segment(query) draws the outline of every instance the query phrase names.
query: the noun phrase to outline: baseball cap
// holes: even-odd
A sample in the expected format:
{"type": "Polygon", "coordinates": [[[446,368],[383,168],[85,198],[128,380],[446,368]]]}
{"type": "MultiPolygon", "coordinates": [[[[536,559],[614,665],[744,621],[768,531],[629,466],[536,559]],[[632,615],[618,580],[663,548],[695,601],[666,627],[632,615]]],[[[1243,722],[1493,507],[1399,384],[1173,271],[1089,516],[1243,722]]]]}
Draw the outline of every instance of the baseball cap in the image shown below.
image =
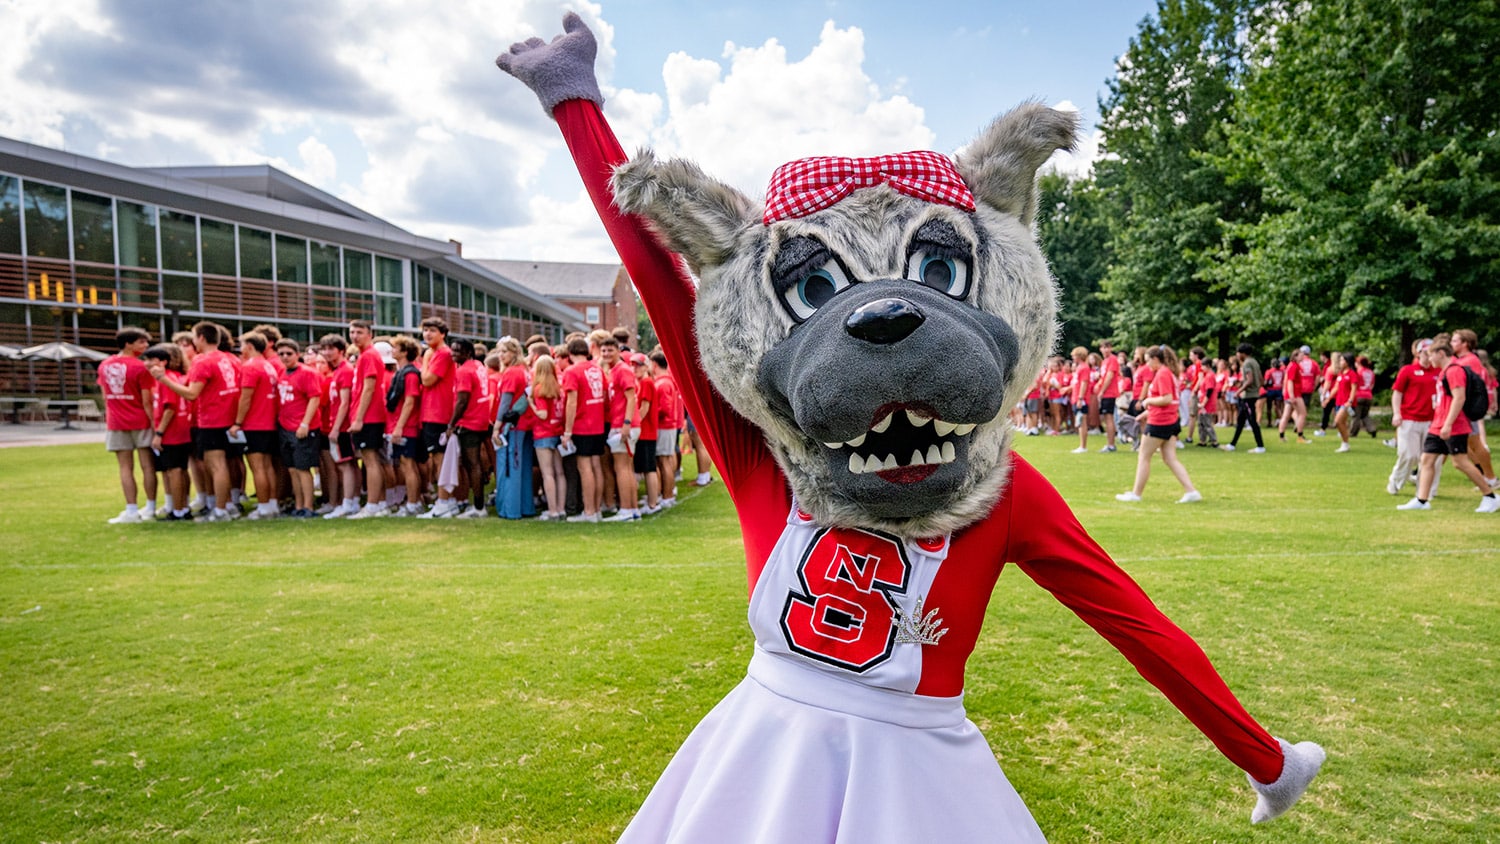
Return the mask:
{"type": "Polygon", "coordinates": [[[383,341],[379,341],[373,344],[373,349],[380,354],[382,360],[385,364],[392,365],[396,363],[393,353],[393,348],[390,343],[383,341]]]}
{"type": "Polygon", "coordinates": [[[1424,351],[1434,345],[1434,341],[1431,339],[1425,338],[1418,341],[1417,346],[1417,351],[1424,351]]]}
{"type": "Polygon", "coordinates": [[[1312,354],[1312,349],[1307,345],[1302,345],[1299,350],[1302,354],[1312,354]]]}
{"type": "Polygon", "coordinates": [[[630,358],[632,365],[647,365],[648,361],[647,356],[641,353],[631,353],[630,358]]]}

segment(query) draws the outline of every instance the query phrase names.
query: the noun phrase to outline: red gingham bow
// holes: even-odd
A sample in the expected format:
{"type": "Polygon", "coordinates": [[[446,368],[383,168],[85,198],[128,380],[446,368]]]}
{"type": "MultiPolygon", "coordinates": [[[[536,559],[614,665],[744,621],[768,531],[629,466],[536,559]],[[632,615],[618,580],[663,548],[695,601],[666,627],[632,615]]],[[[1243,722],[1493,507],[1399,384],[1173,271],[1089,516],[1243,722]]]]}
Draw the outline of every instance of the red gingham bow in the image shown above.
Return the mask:
{"type": "Polygon", "coordinates": [[[763,223],[768,225],[779,220],[802,217],[832,206],[858,189],[884,184],[901,193],[925,201],[945,204],[971,212],[975,210],[975,200],[953,163],[945,156],[928,150],[866,158],[818,157],[800,159],[783,165],[774,172],[768,188],[763,223]]]}

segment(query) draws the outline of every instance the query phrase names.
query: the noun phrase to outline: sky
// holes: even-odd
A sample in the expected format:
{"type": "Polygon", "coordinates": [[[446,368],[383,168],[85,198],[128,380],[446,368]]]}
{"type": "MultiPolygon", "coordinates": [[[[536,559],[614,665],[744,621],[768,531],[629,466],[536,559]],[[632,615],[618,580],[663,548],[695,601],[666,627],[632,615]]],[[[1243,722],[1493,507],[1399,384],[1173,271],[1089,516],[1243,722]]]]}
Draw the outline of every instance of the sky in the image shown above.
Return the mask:
{"type": "Polygon", "coordinates": [[[272,0],[0,0],[0,135],[134,167],[269,164],[421,236],[462,241],[466,258],[611,262],[616,260],[555,127],[528,89],[493,66],[493,58],[517,40],[559,35],[564,11],[578,11],[599,38],[598,71],[607,117],[628,152],[643,147],[697,161],[708,173],[759,199],[775,166],[809,154],[872,155],[925,148],[953,154],[993,118],[1028,98],[1081,113],[1083,133],[1077,154],[1056,156],[1049,167],[1081,174],[1098,155],[1098,101],[1142,19],[1155,13],[1156,0],[841,2],[610,0],[568,3],[557,0],[323,0],[313,3],[272,0]]]}

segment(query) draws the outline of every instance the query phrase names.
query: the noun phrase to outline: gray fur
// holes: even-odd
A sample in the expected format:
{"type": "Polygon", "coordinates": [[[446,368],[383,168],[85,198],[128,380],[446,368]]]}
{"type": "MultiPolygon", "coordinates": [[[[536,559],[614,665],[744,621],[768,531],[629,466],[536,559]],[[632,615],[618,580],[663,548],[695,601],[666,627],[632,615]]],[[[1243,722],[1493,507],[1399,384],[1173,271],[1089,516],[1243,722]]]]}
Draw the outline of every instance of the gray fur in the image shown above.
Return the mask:
{"type": "MultiPolygon", "coordinates": [[[[836,205],[809,216],[760,225],[761,206],[684,161],[659,162],[647,151],[616,170],[613,186],[620,209],[644,216],[672,250],[682,253],[700,280],[695,323],[704,367],[714,385],[736,410],[763,430],[802,507],[826,525],[870,527],[908,537],[950,533],[983,517],[998,499],[1006,483],[1011,432],[1004,411],[1039,369],[1056,340],[1056,290],[1025,215],[1035,206],[1035,176],[1047,142],[1054,149],[1070,145],[1074,117],[1029,104],[994,122],[966,153],[962,170],[980,205],[975,214],[910,198],[883,186],[859,190],[836,205]],[[908,239],[925,221],[943,218],[973,244],[972,286],[967,303],[1004,322],[1016,334],[1014,360],[1004,361],[1005,384],[996,383],[986,404],[998,409],[991,418],[949,420],[981,423],[968,438],[960,480],[944,495],[930,495],[914,484],[903,516],[888,503],[866,502],[830,462],[827,446],[786,407],[773,408],[761,379],[761,365],[798,325],[779,302],[768,268],[778,246],[794,236],[813,237],[838,255],[856,282],[905,278],[908,239]]],[[[869,393],[885,383],[885,365],[852,359],[801,363],[828,367],[844,381],[822,381],[818,388],[846,394],[869,393]]],[[[950,355],[929,362],[934,369],[951,368],[979,338],[948,337],[950,355]]],[[[851,436],[867,419],[848,420],[851,436]]],[[[913,400],[930,399],[914,386],[913,400]]]]}
{"type": "Polygon", "coordinates": [[[1326,753],[1318,744],[1305,741],[1294,745],[1277,737],[1283,753],[1283,770],[1275,782],[1268,784],[1260,783],[1252,777],[1247,777],[1258,796],[1257,803],[1252,812],[1252,823],[1256,824],[1275,819],[1289,809],[1298,801],[1320,769],[1326,758],[1326,753]]]}
{"type": "Polygon", "coordinates": [[[586,99],[602,106],[603,98],[592,69],[597,52],[597,43],[592,33],[576,13],[568,12],[563,19],[564,35],[557,36],[550,44],[534,37],[514,44],[496,59],[497,66],[518,78],[536,93],[546,113],[551,116],[556,105],[570,99],[586,99]]]}

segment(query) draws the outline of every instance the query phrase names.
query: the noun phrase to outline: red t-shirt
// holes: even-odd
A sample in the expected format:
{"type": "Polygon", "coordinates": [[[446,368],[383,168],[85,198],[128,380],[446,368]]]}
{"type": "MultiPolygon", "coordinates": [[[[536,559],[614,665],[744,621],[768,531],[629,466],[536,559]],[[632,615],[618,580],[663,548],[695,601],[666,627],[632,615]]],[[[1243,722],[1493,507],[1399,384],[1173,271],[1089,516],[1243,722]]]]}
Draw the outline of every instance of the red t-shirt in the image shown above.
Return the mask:
{"type": "Polygon", "coordinates": [[[420,370],[414,369],[407,372],[404,377],[404,392],[402,400],[395,410],[388,413],[388,430],[394,434],[398,433],[404,437],[415,437],[420,433],[422,396],[423,392],[420,370]],[[418,400],[417,405],[408,416],[405,426],[401,431],[397,432],[395,427],[398,423],[407,399],[415,396],[418,400]]]}
{"type": "Polygon", "coordinates": [[[1335,406],[1345,406],[1352,403],[1356,394],[1358,377],[1355,370],[1345,370],[1336,374],[1333,388],[1334,402],[1335,406]]]}
{"type": "MultiPolygon", "coordinates": [[[[175,414],[163,434],[163,445],[177,445],[186,444],[191,441],[191,429],[193,425],[192,403],[167,387],[163,386],[155,392],[153,426],[155,430],[162,430],[161,425],[165,410],[169,407],[173,408],[175,414]]],[[[179,384],[185,384],[185,376],[169,371],[164,376],[179,384]]]]}
{"type": "Polygon", "coordinates": [[[1140,364],[1133,372],[1132,394],[1137,402],[1143,401],[1145,397],[1145,392],[1152,376],[1149,366],[1145,364],[1140,364]]]}
{"type": "Polygon", "coordinates": [[[638,379],[636,387],[637,392],[636,413],[631,423],[640,430],[639,439],[648,441],[656,439],[658,427],[656,407],[657,393],[654,381],[650,377],[638,379]],[[642,406],[650,402],[649,412],[642,414],[642,406]]]}
{"type": "Polygon", "coordinates": [[[1179,421],[1178,383],[1176,378],[1168,367],[1162,366],[1152,375],[1145,394],[1147,399],[1165,396],[1171,398],[1171,403],[1163,406],[1152,405],[1147,408],[1147,425],[1169,425],[1179,421]]]}
{"type": "Polygon", "coordinates": [[[604,433],[608,395],[604,374],[595,361],[589,360],[569,367],[563,374],[561,384],[564,396],[571,392],[578,394],[573,431],[573,435],[595,435],[604,433]]]}
{"type": "Polygon", "coordinates": [[[1093,370],[1085,364],[1080,364],[1074,372],[1071,395],[1072,404],[1081,407],[1087,403],[1093,384],[1092,380],[1093,370]]]}
{"type": "Polygon", "coordinates": [[[267,351],[261,356],[276,371],[278,382],[281,375],[285,373],[286,368],[275,351],[274,347],[268,347],[267,351]]]}
{"type": "MultiPolygon", "coordinates": [[[[321,403],[323,389],[322,380],[314,370],[304,365],[298,365],[295,369],[285,370],[278,379],[279,408],[277,420],[280,427],[285,430],[295,432],[302,423],[311,399],[318,398],[321,403]]],[[[315,413],[310,425],[310,431],[321,430],[321,413],[315,413]]]]}
{"type": "Polygon", "coordinates": [[[1283,398],[1289,401],[1299,398],[1301,394],[1299,372],[1290,364],[1288,364],[1283,381],[1283,398]]]}
{"type": "Polygon", "coordinates": [[[242,426],[245,431],[275,431],[278,417],[277,396],[278,374],[264,358],[257,356],[241,364],[241,390],[251,389],[251,401],[242,426]]]}
{"type": "Polygon", "coordinates": [[[680,392],[674,378],[668,373],[655,378],[656,396],[656,412],[658,429],[675,429],[680,431],[681,425],[681,413],[678,408],[680,403],[680,392]]]}
{"type": "Polygon", "coordinates": [[[473,431],[487,431],[492,427],[493,417],[490,401],[490,383],[485,370],[479,361],[470,359],[457,368],[454,384],[455,396],[459,393],[469,392],[469,400],[458,422],[459,427],[473,431]]]}
{"type": "Polygon", "coordinates": [[[421,423],[437,423],[446,426],[451,420],[455,402],[454,389],[456,369],[450,347],[444,345],[433,350],[423,372],[437,377],[437,382],[429,386],[425,386],[421,408],[421,423]]]}
{"type": "Polygon", "coordinates": [[[1417,422],[1433,420],[1434,402],[1434,394],[1437,388],[1437,372],[1414,361],[1401,367],[1391,389],[1402,394],[1400,413],[1403,420],[1417,422]]]}
{"type": "Polygon", "coordinates": [[[1196,361],[1194,361],[1185,367],[1180,383],[1181,388],[1187,390],[1196,391],[1202,376],[1206,371],[1202,364],[1196,361]]]}
{"type": "Polygon", "coordinates": [[[384,393],[381,387],[386,378],[386,369],[379,353],[372,347],[361,352],[357,359],[352,381],[350,414],[358,412],[365,385],[369,379],[373,379],[375,394],[371,398],[363,419],[356,422],[352,420],[348,429],[354,430],[366,425],[385,425],[387,412],[384,401],[384,393]]]}
{"type": "Polygon", "coordinates": [[[564,429],[565,399],[561,396],[550,398],[532,396],[527,414],[532,420],[533,436],[537,439],[560,436],[564,429]]]}
{"type": "MultiPolygon", "coordinates": [[[[1435,413],[1430,432],[1437,436],[1453,403],[1452,391],[1467,388],[1466,376],[1459,365],[1451,362],[1440,374],[1441,385],[1435,391],[1435,413]]],[[[1454,437],[1472,434],[1472,424],[1460,408],[1454,419],[1450,434],[1454,437]]]]}
{"type": "Polygon", "coordinates": [[[108,430],[126,431],[143,430],[151,426],[151,420],[147,415],[148,410],[142,403],[141,394],[143,390],[149,396],[156,387],[155,381],[144,363],[138,358],[123,354],[117,354],[105,359],[98,367],[96,381],[101,388],[105,401],[106,426],[108,430]]]}
{"type": "Polygon", "coordinates": [[[187,384],[200,383],[204,385],[196,401],[195,424],[202,429],[228,428],[234,424],[240,397],[241,368],[239,361],[230,355],[216,350],[212,350],[196,356],[188,373],[187,384]]]}
{"type": "Polygon", "coordinates": [[[1104,387],[1101,398],[1117,398],[1119,394],[1120,369],[1118,359],[1111,354],[1103,362],[1101,368],[1101,376],[1104,381],[1104,387]]]}
{"type": "Polygon", "coordinates": [[[629,364],[620,362],[608,372],[609,386],[609,422],[611,430],[618,430],[624,426],[627,400],[626,390],[637,390],[638,386],[637,379],[629,364]]]}
{"type": "MultiPolygon", "coordinates": [[[[344,406],[343,392],[350,391],[350,403],[353,398],[354,369],[344,360],[330,374],[331,381],[329,390],[331,405],[331,419],[336,420],[339,412],[344,406]]],[[[355,409],[352,405],[346,410],[344,423],[341,430],[330,433],[335,434],[353,430],[352,417],[355,409]]]]}
{"type": "Polygon", "coordinates": [[[1200,403],[1202,412],[1206,414],[1216,414],[1218,409],[1217,404],[1219,392],[1217,379],[1211,376],[1201,378],[1199,384],[1200,403]]]}
{"type": "Polygon", "coordinates": [[[1321,370],[1317,362],[1309,358],[1304,357],[1299,363],[1299,392],[1304,395],[1310,395],[1316,390],[1321,370]]]}
{"type": "Polygon", "coordinates": [[[322,433],[330,433],[333,416],[332,409],[333,400],[332,391],[333,380],[331,375],[326,375],[314,369],[319,381],[321,394],[319,429],[322,433]]]}
{"type": "Polygon", "coordinates": [[[1372,368],[1358,367],[1356,371],[1356,386],[1355,399],[1373,399],[1374,385],[1376,374],[1372,368]]]}

